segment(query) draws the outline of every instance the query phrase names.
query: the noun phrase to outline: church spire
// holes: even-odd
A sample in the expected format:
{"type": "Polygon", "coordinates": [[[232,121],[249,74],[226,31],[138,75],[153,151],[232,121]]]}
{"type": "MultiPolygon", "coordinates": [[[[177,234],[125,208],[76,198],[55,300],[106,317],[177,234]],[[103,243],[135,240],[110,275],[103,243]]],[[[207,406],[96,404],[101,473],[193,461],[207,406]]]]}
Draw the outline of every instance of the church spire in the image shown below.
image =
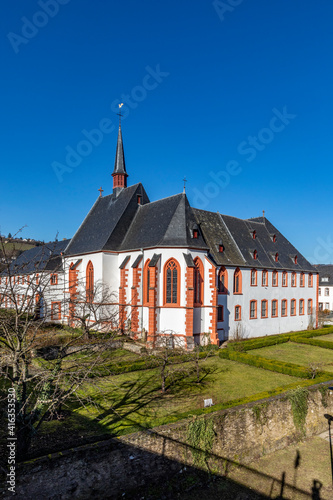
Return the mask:
{"type": "MultiPolygon", "coordinates": [[[[119,109],[119,124],[117,145],[115,161],[114,168],[112,175],[113,179],[113,188],[114,190],[118,188],[122,189],[127,187],[127,179],[128,175],[126,171],[124,152],[123,145],[121,125],[121,113],[119,109]]],[[[119,105],[120,109],[122,105],[119,105]]]]}

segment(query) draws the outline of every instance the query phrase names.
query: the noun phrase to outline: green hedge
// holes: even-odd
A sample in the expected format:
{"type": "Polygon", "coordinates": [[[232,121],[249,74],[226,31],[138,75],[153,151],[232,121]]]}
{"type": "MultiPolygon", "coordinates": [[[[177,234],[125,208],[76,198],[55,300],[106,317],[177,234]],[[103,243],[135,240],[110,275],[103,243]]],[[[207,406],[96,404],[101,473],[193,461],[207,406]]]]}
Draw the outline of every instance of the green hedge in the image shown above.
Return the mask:
{"type": "Polygon", "coordinates": [[[298,343],[307,344],[314,346],[316,346],[328,349],[333,349],[333,342],[321,340],[314,339],[314,338],[297,337],[294,339],[292,339],[292,342],[298,343]]]}
{"type": "Polygon", "coordinates": [[[291,332],[284,334],[271,335],[269,336],[252,339],[245,340],[238,342],[233,342],[228,344],[228,350],[235,351],[246,351],[256,349],[263,347],[285,343],[289,341],[294,341],[295,337],[310,338],[318,336],[326,335],[333,332],[333,327],[326,327],[316,330],[291,332]]]}
{"type": "MultiPolygon", "coordinates": [[[[249,354],[245,353],[230,351],[227,349],[222,351],[219,355],[222,358],[231,360],[243,363],[249,365],[284,374],[301,378],[311,378],[311,374],[307,368],[296,364],[273,360],[262,357],[249,354]]],[[[333,378],[333,375],[325,372],[319,372],[317,376],[322,376],[326,377],[333,378]]]]}

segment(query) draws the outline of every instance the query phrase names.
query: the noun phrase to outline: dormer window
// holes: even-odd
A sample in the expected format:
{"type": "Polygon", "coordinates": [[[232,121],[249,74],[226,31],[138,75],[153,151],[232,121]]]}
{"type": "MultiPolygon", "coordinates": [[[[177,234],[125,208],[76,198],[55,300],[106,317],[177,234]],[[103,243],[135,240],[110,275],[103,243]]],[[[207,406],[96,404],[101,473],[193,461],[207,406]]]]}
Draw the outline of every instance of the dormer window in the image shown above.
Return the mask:
{"type": "Polygon", "coordinates": [[[253,255],[253,259],[256,260],[257,260],[257,255],[258,255],[256,250],[254,250],[253,255]]]}
{"type": "Polygon", "coordinates": [[[198,239],[198,231],[199,230],[195,229],[193,231],[193,239],[198,239]]]}
{"type": "Polygon", "coordinates": [[[142,203],[142,196],[141,195],[137,195],[137,201],[138,205],[141,205],[142,203]]]}
{"type": "Polygon", "coordinates": [[[256,239],[256,233],[255,229],[252,233],[253,240],[254,239],[256,239]]]}
{"type": "Polygon", "coordinates": [[[221,242],[218,247],[218,249],[219,253],[223,253],[224,249],[223,245],[221,242]]]}
{"type": "Polygon", "coordinates": [[[272,241],[275,243],[277,238],[276,237],[275,233],[272,237],[272,241]]]}
{"type": "Polygon", "coordinates": [[[277,252],[275,255],[275,262],[278,262],[279,260],[279,255],[277,252]]]}
{"type": "Polygon", "coordinates": [[[297,264],[298,257],[297,254],[294,258],[294,263],[297,264]]]}

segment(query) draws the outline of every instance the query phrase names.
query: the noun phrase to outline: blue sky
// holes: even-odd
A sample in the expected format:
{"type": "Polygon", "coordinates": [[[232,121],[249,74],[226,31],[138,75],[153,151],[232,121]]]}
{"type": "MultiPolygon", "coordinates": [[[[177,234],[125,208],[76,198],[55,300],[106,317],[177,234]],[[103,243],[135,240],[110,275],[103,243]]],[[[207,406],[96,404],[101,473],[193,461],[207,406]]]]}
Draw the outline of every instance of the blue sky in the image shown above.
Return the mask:
{"type": "Polygon", "coordinates": [[[129,185],[141,181],[152,201],[181,192],[186,175],[188,199],[193,206],[245,218],[260,216],[264,209],[268,219],[312,262],[333,263],[332,207],[329,200],[333,174],[332,159],[333,72],[332,67],[333,35],[333,3],[326,0],[227,0],[223,1],[189,0],[158,2],[151,0],[112,2],[101,0],[2,0],[0,7],[0,49],[3,71],[0,83],[1,127],[1,165],[0,230],[2,234],[14,233],[26,224],[22,236],[47,240],[72,236],[99,194],[97,190],[102,185],[105,194],[111,193],[117,130],[116,105],[124,100],[123,136],[129,185]]]}

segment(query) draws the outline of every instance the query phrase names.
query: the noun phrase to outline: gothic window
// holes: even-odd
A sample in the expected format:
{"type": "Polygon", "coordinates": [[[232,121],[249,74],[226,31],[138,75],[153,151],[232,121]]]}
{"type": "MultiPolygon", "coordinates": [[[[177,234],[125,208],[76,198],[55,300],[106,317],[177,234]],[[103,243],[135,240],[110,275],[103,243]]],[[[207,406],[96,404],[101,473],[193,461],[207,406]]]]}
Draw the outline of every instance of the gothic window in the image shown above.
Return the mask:
{"type": "Polygon", "coordinates": [[[226,271],[225,267],[221,267],[220,271],[219,269],[218,280],[218,293],[223,294],[227,294],[228,290],[228,278],[227,269],[226,271]]]}
{"type": "Polygon", "coordinates": [[[150,271],[149,267],[150,259],[147,259],[147,260],[144,266],[143,280],[143,303],[147,305],[149,302],[149,298],[150,278],[150,271]]]}
{"type": "Polygon", "coordinates": [[[165,264],[164,271],[164,277],[165,289],[164,302],[167,306],[169,304],[172,305],[179,305],[180,285],[180,267],[177,261],[172,258],[165,264]]]}
{"type": "Polygon", "coordinates": [[[194,304],[197,305],[202,305],[203,303],[203,283],[204,270],[203,265],[201,260],[197,257],[194,261],[195,265],[194,274],[194,304]]]}
{"type": "Polygon", "coordinates": [[[86,299],[89,303],[93,301],[94,287],[94,270],[93,265],[91,261],[89,261],[86,270],[86,299]]]}

